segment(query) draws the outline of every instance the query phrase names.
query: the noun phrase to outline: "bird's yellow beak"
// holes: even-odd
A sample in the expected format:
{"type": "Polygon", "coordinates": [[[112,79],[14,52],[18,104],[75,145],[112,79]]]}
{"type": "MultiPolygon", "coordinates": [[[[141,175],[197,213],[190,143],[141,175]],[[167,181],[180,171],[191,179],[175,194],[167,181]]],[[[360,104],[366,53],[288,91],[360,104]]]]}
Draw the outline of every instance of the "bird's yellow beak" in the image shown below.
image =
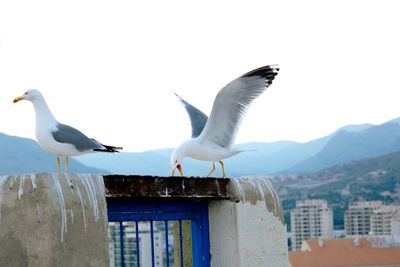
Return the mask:
{"type": "Polygon", "coordinates": [[[24,100],[24,97],[18,97],[14,99],[13,102],[14,103],[16,103],[22,100],[24,100]]]}
{"type": "Polygon", "coordinates": [[[183,173],[182,168],[180,164],[178,164],[172,171],[172,175],[173,177],[175,173],[175,169],[179,169],[178,170],[180,174],[180,176],[183,176],[183,173]]]}

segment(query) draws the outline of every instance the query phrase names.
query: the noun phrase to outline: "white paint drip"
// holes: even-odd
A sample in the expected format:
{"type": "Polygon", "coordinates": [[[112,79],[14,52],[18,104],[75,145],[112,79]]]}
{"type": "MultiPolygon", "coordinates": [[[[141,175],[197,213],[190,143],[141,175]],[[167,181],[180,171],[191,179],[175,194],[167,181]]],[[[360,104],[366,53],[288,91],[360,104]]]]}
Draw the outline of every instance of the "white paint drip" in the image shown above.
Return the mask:
{"type": "Polygon", "coordinates": [[[99,213],[97,199],[96,189],[94,186],[93,180],[92,180],[90,175],[88,174],[82,174],[81,177],[82,184],[83,184],[86,190],[90,205],[93,211],[93,216],[94,214],[95,221],[97,221],[101,218],[99,218],[99,213]]]}
{"type": "Polygon", "coordinates": [[[74,214],[72,208],[70,211],[70,215],[72,223],[76,222],[74,220],[74,214]]]}
{"type": "Polygon", "coordinates": [[[36,175],[32,173],[29,174],[29,176],[32,184],[32,188],[34,192],[35,191],[37,190],[36,175]]]}
{"type": "Polygon", "coordinates": [[[235,188],[239,195],[240,201],[241,199],[244,203],[246,201],[246,197],[245,192],[242,186],[242,183],[247,183],[251,185],[259,194],[261,198],[261,200],[265,201],[265,194],[266,192],[270,194],[273,200],[273,206],[274,214],[277,215],[278,211],[281,206],[280,200],[270,180],[266,177],[241,177],[237,179],[231,179],[235,187],[235,188]]]}
{"type": "Polygon", "coordinates": [[[106,231],[108,228],[108,220],[107,205],[105,199],[105,186],[103,176],[99,175],[95,175],[96,180],[100,196],[100,199],[102,203],[102,210],[104,218],[104,224],[106,231]]]}
{"type": "Polygon", "coordinates": [[[274,200],[274,204],[275,212],[274,214],[277,214],[278,207],[282,204],[280,204],[280,199],[277,194],[271,182],[268,178],[264,178],[263,180],[266,185],[268,185],[268,188],[274,200]]]}
{"type": "Polygon", "coordinates": [[[80,200],[83,216],[84,225],[85,231],[86,233],[87,226],[86,217],[85,213],[84,202],[83,202],[79,187],[77,187],[77,193],[80,200]]]}
{"type": "Polygon", "coordinates": [[[69,175],[65,174],[64,176],[68,185],[70,188],[73,194],[74,194],[73,187],[74,189],[74,186],[71,179],[70,180],[69,175]]]}
{"type": "MultiPolygon", "coordinates": [[[[78,177],[85,189],[90,206],[92,208],[95,221],[100,220],[100,215],[104,216],[105,226],[107,230],[107,222],[108,216],[106,203],[104,198],[105,192],[105,187],[103,177],[100,175],[83,174],[78,177]],[[99,202],[103,205],[99,207],[99,202]]],[[[32,190],[33,192],[37,190],[37,185],[36,174],[31,173],[31,174],[8,176],[0,176],[0,222],[1,220],[1,210],[4,194],[4,187],[8,180],[11,180],[9,188],[12,189],[15,182],[19,179],[19,187],[17,193],[18,199],[20,199],[24,193],[25,180],[30,179],[32,186],[32,190]]],[[[67,210],[62,187],[59,178],[57,174],[51,174],[50,177],[53,183],[53,189],[58,200],[61,216],[61,242],[64,242],[64,234],[67,233],[67,210]]],[[[88,225],[85,208],[85,200],[82,196],[80,189],[76,187],[77,194],[81,204],[85,233],[88,225]]],[[[71,189],[73,194],[75,194],[74,187],[72,181],[69,177],[65,176],[66,182],[71,189]]],[[[36,212],[39,222],[41,217],[39,204],[37,201],[36,212]]],[[[70,217],[72,222],[75,222],[75,216],[73,210],[70,208],[70,217]]]]}
{"type": "Polygon", "coordinates": [[[21,199],[22,194],[23,196],[24,187],[25,175],[19,175],[20,181],[18,193],[18,199],[21,199]]]}
{"type": "Polygon", "coordinates": [[[36,214],[38,218],[39,223],[40,221],[40,209],[38,201],[37,204],[36,214]]]}
{"type": "Polygon", "coordinates": [[[16,176],[12,177],[11,182],[9,187],[10,191],[13,187],[14,182],[16,177],[14,177],[16,176]]]}
{"type": "Polygon", "coordinates": [[[3,188],[5,183],[8,181],[9,176],[4,176],[0,177],[0,222],[1,220],[1,208],[3,200],[4,192],[4,188],[3,188]]]}
{"type": "Polygon", "coordinates": [[[61,226],[61,242],[63,242],[64,238],[64,232],[67,233],[67,219],[65,203],[62,189],[57,175],[55,174],[51,174],[51,175],[53,182],[54,189],[56,193],[59,200],[61,216],[62,225],[61,226]]]}
{"type": "Polygon", "coordinates": [[[220,186],[218,181],[216,179],[215,182],[217,189],[218,197],[221,193],[220,186]]]}
{"type": "Polygon", "coordinates": [[[244,202],[245,202],[245,193],[242,186],[241,187],[240,180],[243,178],[238,178],[240,179],[233,179],[229,180],[234,184],[236,190],[239,194],[239,199],[244,202]]]}
{"type": "Polygon", "coordinates": [[[88,180],[93,193],[93,202],[94,206],[93,209],[93,213],[95,217],[95,221],[101,220],[100,219],[100,214],[99,210],[98,199],[97,194],[98,190],[96,190],[96,186],[95,183],[94,183],[91,175],[88,175],[88,180]]]}
{"type": "Polygon", "coordinates": [[[256,179],[249,179],[249,180],[253,186],[253,187],[257,188],[258,191],[262,200],[266,199],[265,198],[265,194],[262,182],[260,180],[256,179]]]}

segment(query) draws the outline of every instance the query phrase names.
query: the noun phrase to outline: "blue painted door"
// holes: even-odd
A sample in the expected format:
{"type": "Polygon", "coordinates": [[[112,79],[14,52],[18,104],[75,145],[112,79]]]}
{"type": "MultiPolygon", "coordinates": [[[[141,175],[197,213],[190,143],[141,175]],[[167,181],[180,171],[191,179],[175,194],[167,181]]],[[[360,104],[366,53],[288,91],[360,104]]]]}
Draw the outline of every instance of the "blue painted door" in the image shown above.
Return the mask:
{"type": "Polygon", "coordinates": [[[210,262],[209,229],[208,224],[208,203],[204,201],[199,201],[187,199],[178,200],[174,199],[165,199],[143,200],[127,198],[108,198],[107,202],[109,225],[111,266],[141,266],[148,267],[171,266],[180,267],[188,266],[201,267],[210,267],[210,262]],[[190,240],[192,250],[187,252],[184,243],[190,240]],[[191,257],[187,257],[186,253],[191,253],[191,257]],[[192,258],[191,263],[186,260],[192,258]]]}

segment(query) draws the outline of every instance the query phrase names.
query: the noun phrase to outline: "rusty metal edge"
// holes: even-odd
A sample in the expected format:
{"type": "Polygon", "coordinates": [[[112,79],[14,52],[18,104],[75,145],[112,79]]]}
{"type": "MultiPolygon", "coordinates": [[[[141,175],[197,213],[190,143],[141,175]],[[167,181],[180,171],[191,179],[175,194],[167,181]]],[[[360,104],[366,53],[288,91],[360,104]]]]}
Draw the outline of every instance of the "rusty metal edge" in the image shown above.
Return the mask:
{"type": "Polygon", "coordinates": [[[225,200],[230,199],[227,188],[230,180],[229,178],[219,178],[213,177],[209,178],[197,177],[180,177],[140,175],[104,175],[103,177],[106,190],[106,197],[110,198],[155,199],[195,199],[218,200],[225,200]],[[189,195],[181,192],[185,191],[185,184],[193,186],[199,186],[203,189],[196,194],[196,189],[191,188],[192,193],[189,195]],[[173,193],[168,195],[168,188],[174,188],[173,193]],[[167,194],[160,194],[164,192],[163,188],[166,189],[167,194]],[[136,188],[136,186],[141,187],[143,188],[136,188]],[[133,191],[131,187],[135,187],[133,191]],[[208,191],[205,194],[204,190],[208,191]]]}

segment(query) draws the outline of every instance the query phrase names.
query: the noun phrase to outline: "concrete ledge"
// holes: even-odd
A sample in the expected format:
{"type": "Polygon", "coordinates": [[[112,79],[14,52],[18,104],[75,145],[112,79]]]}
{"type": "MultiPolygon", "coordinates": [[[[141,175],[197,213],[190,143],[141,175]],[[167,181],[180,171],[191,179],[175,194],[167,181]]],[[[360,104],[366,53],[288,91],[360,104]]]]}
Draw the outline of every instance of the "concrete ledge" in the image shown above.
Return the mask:
{"type": "Polygon", "coordinates": [[[229,183],[230,179],[214,178],[175,177],[166,177],[144,176],[131,175],[127,176],[121,175],[104,175],[104,181],[106,189],[106,197],[110,198],[115,197],[146,198],[185,198],[212,199],[229,199],[228,191],[227,187],[229,183]]]}
{"type": "Polygon", "coordinates": [[[106,196],[110,202],[125,198],[131,198],[144,202],[149,201],[168,202],[165,200],[176,201],[199,200],[208,202],[211,257],[212,266],[224,267],[233,266],[259,266],[288,267],[286,229],[282,219],[282,207],[276,192],[267,178],[259,177],[249,177],[236,179],[178,177],[131,176],[111,175],[103,176],[86,174],[70,175],[68,180],[64,175],[60,177],[51,173],[4,176],[0,176],[0,252],[0,266],[109,266],[107,231],[107,217],[106,196]]]}
{"type": "Polygon", "coordinates": [[[107,231],[107,212],[104,194],[104,184],[101,176],[95,175],[70,175],[68,181],[64,175],[60,177],[54,174],[42,173],[4,176],[0,177],[0,210],[1,214],[0,227],[0,266],[109,266],[107,231]]]}
{"type": "Polygon", "coordinates": [[[211,259],[212,266],[224,267],[233,266],[241,267],[254,266],[285,267],[289,266],[286,228],[283,221],[283,210],[278,196],[268,178],[262,177],[244,177],[237,179],[232,179],[229,184],[228,189],[230,201],[210,201],[209,206],[209,212],[211,259]]]}

